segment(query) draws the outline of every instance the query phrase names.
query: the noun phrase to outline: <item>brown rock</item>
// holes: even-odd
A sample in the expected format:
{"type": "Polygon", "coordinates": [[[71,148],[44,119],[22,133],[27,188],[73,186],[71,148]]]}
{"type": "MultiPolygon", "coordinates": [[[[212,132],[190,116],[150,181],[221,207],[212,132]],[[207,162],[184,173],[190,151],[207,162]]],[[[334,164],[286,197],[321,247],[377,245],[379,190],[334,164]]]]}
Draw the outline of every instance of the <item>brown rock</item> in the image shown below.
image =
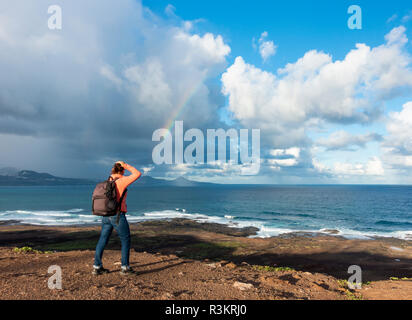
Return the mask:
{"type": "Polygon", "coordinates": [[[249,283],[244,283],[236,281],[236,282],[232,285],[236,288],[242,291],[249,290],[253,288],[253,285],[249,283]]]}
{"type": "Polygon", "coordinates": [[[167,293],[164,293],[161,297],[162,300],[170,300],[174,298],[175,297],[171,294],[166,292],[167,293]]]}

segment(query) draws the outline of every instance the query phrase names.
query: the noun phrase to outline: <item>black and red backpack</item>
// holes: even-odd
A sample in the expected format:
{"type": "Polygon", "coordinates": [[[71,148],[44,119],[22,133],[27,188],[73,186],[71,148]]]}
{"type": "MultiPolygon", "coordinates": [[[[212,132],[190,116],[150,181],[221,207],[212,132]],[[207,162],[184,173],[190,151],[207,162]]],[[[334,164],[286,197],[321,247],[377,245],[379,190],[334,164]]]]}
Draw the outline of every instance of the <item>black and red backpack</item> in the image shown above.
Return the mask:
{"type": "Polygon", "coordinates": [[[92,209],[93,215],[99,216],[108,217],[114,216],[120,213],[121,209],[121,205],[125,196],[127,192],[127,188],[123,193],[118,202],[117,199],[117,194],[116,181],[119,179],[114,179],[110,176],[109,179],[103,182],[97,184],[92,196],[92,209]]]}

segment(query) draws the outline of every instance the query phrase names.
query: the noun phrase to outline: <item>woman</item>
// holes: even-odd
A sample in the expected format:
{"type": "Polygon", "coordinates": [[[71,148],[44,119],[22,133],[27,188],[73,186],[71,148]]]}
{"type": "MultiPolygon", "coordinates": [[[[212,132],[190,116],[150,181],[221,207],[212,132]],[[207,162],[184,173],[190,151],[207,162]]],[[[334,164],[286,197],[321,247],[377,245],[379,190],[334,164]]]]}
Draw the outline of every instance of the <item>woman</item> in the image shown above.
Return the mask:
{"type": "MultiPolygon", "coordinates": [[[[120,212],[120,216],[106,217],[102,217],[102,228],[100,238],[96,247],[94,267],[93,274],[98,275],[109,272],[107,269],[103,268],[102,260],[103,252],[108,242],[114,228],[117,232],[121,241],[121,251],[122,255],[121,262],[121,275],[127,275],[133,273],[133,270],[129,267],[130,244],[130,231],[128,222],[126,218],[127,208],[126,202],[127,194],[126,193],[121,204],[120,212]]],[[[112,167],[111,178],[115,180],[117,195],[117,201],[121,201],[119,200],[127,188],[131,184],[141,177],[141,172],[129,165],[121,161],[119,161],[112,167]],[[124,176],[125,170],[131,171],[131,175],[127,176],[124,176]]]]}

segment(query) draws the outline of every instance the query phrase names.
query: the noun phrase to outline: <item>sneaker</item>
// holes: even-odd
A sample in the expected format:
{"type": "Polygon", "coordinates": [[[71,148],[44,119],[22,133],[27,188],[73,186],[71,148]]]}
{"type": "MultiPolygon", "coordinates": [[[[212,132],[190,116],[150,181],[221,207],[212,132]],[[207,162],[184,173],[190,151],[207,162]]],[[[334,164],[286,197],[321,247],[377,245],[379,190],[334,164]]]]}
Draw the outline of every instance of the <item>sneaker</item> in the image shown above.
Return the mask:
{"type": "Polygon", "coordinates": [[[100,275],[109,273],[109,270],[106,269],[102,267],[98,268],[94,268],[93,273],[92,271],[93,275],[100,275]]]}
{"type": "Polygon", "coordinates": [[[122,275],[127,275],[136,274],[136,272],[130,267],[123,267],[122,265],[120,273],[122,275]]]}

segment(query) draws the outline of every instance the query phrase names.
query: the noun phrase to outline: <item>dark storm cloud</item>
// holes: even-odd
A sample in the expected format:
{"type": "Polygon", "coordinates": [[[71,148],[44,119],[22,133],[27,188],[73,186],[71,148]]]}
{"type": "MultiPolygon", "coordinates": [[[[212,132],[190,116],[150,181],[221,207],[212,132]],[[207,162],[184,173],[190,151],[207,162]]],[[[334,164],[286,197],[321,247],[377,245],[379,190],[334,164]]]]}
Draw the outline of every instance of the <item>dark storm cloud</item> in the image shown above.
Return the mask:
{"type": "MultiPolygon", "coordinates": [[[[210,89],[206,82],[224,70],[226,63],[225,57],[230,51],[221,37],[210,34],[195,35],[175,17],[172,23],[163,20],[152,13],[139,2],[130,0],[117,3],[109,1],[61,2],[64,21],[62,30],[54,31],[47,28],[47,13],[48,1],[0,3],[0,13],[7,12],[7,18],[0,19],[0,29],[7,33],[0,32],[0,130],[3,140],[9,135],[29,136],[39,140],[53,138],[48,143],[49,149],[44,156],[56,160],[56,166],[72,159],[80,168],[63,169],[67,173],[79,171],[82,167],[105,166],[117,159],[127,159],[140,165],[151,164],[152,131],[165,126],[179,107],[185,105],[178,117],[189,127],[203,128],[219,126],[218,111],[219,105],[218,90],[211,84],[210,89]]],[[[42,165],[28,160],[27,167],[38,168],[42,165]]],[[[23,144],[16,147],[25,149],[23,144]]]]}

